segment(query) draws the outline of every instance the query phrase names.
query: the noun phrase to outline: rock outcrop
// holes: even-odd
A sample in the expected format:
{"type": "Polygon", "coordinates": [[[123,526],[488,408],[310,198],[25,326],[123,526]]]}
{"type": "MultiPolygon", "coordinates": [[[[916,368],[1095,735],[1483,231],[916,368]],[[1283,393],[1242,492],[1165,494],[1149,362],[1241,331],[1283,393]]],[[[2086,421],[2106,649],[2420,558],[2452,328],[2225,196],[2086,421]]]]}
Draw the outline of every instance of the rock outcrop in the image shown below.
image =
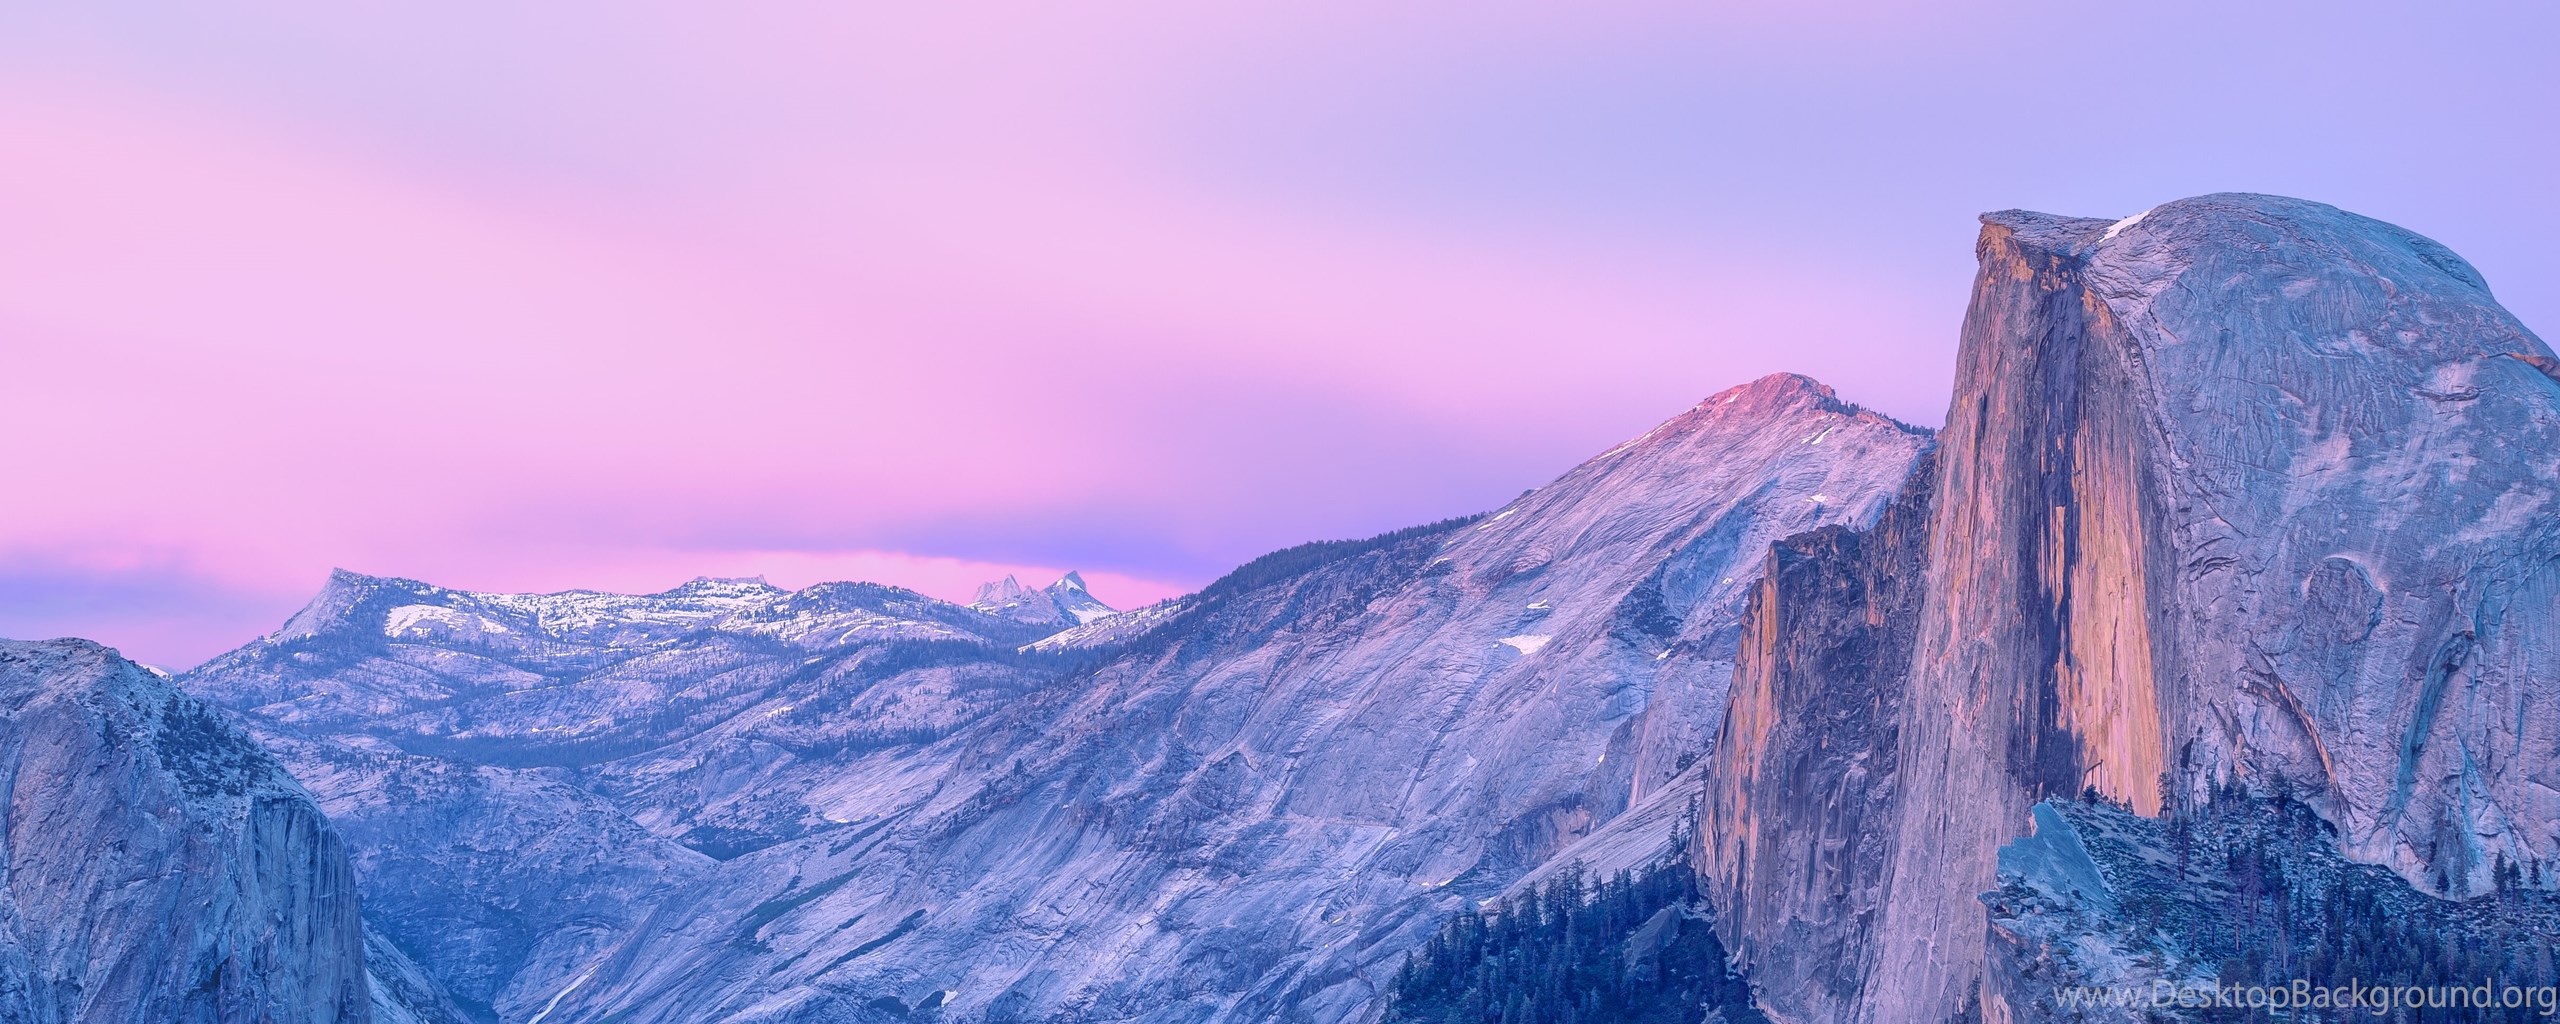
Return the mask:
{"type": "MultiPolygon", "coordinates": [[[[1776,896],[1730,911],[1747,955],[1783,983],[1767,995],[1781,1017],[1935,1023],[1974,1009],[1995,1020],[2011,1011],[1978,985],[1985,956],[1983,893],[1994,886],[1998,848],[2027,832],[2036,802],[2091,793],[2145,815],[2189,806],[2222,782],[2291,789],[2336,826],[2344,852],[2445,896],[2481,890],[2497,861],[2553,860],[2560,851],[2560,721],[2545,713],[2560,696],[2560,386],[2539,370],[2551,353],[2496,303],[2478,273],[2442,246],[2399,228],[2298,199],[2224,194],[2183,200],[2116,222],[2012,212],[1986,216],[1955,392],[1941,439],[1925,557],[1909,567],[1923,592],[1892,726],[1891,816],[1879,889],[1858,881],[1826,920],[1776,896]],[[1773,945],[1752,930],[1789,920],[1819,924],[1800,946],[1773,945]],[[1791,965],[1797,950],[1865,954],[1791,965]]],[[[1874,742],[1738,720],[1735,733],[1795,740],[1728,752],[1708,790],[1735,798],[1717,812],[1755,837],[1821,834],[1841,806],[1751,797],[1755,776],[1874,742]]],[[[1811,714],[1894,696],[1893,666],[1838,673],[1804,704],[1811,714]]],[[[1875,641],[1876,627],[1798,616],[1807,633],[1754,642],[1753,648],[1847,651],[1875,641]]],[[[1749,880],[1754,837],[1711,851],[1708,877],[1749,880]]]]}
{"type": "Polygon", "coordinates": [[[1901,494],[1866,531],[1837,525],[1783,540],[1769,548],[1746,612],[1728,709],[1709,759],[1694,847],[1702,888],[1720,911],[1719,929],[1764,1002],[1794,1020],[1852,1019],[1864,995],[1892,850],[1900,715],[1924,589],[1936,456],[1921,461],[1901,494]]]}
{"type": "Polygon", "coordinates": [[[29,1024],[183,1024],[360,1024],[373,1018],[354,877],[336,832],[279,764],[217,713],[182,695],[165,679],[86,641],[0,642],[0,824],[0,1020],[29,1024]]]}
{"type": "Polygon", "coordinates": [[[1070,571],[1049,586],[1036,590],[1026,588],[1012,575],[980,585],[969,605],[972,609],[1018,621],[1042,625],[1073,627],[1086,625],[1115,615],[1117,611],[1090,594],[1080,573],[1070,571]]]}

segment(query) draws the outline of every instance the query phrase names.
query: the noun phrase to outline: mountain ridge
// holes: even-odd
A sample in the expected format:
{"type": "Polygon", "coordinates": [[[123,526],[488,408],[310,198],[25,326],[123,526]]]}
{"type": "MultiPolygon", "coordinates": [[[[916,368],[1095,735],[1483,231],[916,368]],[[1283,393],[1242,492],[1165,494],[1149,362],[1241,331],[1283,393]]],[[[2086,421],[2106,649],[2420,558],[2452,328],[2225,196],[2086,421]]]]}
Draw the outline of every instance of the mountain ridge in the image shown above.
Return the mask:
{"type": "MultiPolygon", "coordinates": [[[[594,594],[518,599],[388,585],[336,621],[358,623],[321,674],[300,673],[294,639],[216,660],[187,681],[252,717],[300,771],[327,781],[369,863],[420,865],[372,878],[382,907],[473,906],[496,895],[441,880],[477,874],[597,897],[604,932],[555,917],[469,913],[514,965],[406,934],[422,965],[511,1020],[556,1004],[565,1019],[631,1010],[633,1024],[701,1015],[868,1012],[832,992],[886,986],[906,1007],[999,1016],[1046,1008],[1118,1006],[1142,1017],[1321,1018],[1361,1006],[1375,993],[1337,978],[1388,968],[1461,891],[1490,895],[1631,804],[1677,805],[1661,792],[1696,758],[1730,650],[1748,551],[1818,522],[1860,522],[1889,495],[1931,434],[1851,405],[1808,377],[1777,375],[1725,390],[1494,512],[1361,541],[1317,543],[1257,560],[1193,596],[1077,626],[1073,644],[917,637],[772,660],[770,637],[737,638],[742,611],[648,609],[605,622],[594,594]],[[1156,897],[1129,890],[1112,905],[1182,896],[1185,916],[1275,913],[1260,938],[1169,932],[1122,949],[1096,945],[1098,921],[1057,932],[1022,914],[1070,876],[1111,891],[1152,876],[1156,897]],[[579,721],[666,713],[659,693],[701,693],[711,718],[550,769],[513,761],[579,721]],[[447,834],[513,835],[579,820],[642,838],[623,853],[487,862],[447,834]],[[301,698],[367,675],[453,695],[333,718],[301,698]],[[1289,952],[1371,913],[1394,916],[1338,955],[1289,952]],[[801,965],[745,991],[703,982],[782,960],[801,965]],[[1183,979],[1203,954],[1284,971],[1183,979]],[[674,924],[684,920],[757,922],[741,945],[674,924]],[[920,728],[883,734],[869,723],[893,707],[920,728]],[[1302,867],[1237,874],[1238,867],[1279,856],[1302,867]],[[394,803],[378,793],[395,778],[421,795],[394,803]],[[590,689],[609,703],[542,707],[590,689]],[[1450,732],[1477,735],[1410,746],[1398,738],[1450,732]],[[617,880],[653,873],[667,885],[644,891],[617,880]],[[1404,796],[1363,779],[1412,777],[1404,796]],[[1470,697],[1477,674],[1512,680],[1470,697]],[[1386,871],[1344,890],[1329,877],[1386,871]],[[602,696],[636,686],[629,712],[602,696]],[[612,637],[612,659],[579,644],[612,637]],[[1314,918],[1306,906],[1352,901],[1314,918]]],[[[1668,838],[1649,826],[1612,841],[1653,848],[1668,838]]]]}
{"type": "MultiPolygon", "coordinates": [[[[2328,887],[2396,879],[2378,906],[2453,906],[2527,953],[2539,926],[2495,917],[2536,900],[2452,902],[2545,880],[2560,844],[2560,723],[2538,712],[2560,701],[2560,359],[2495,302],[2477,269],[2419,234],[2301,199],[2217,193],[2114,219],[1985,213],[1946,430],[1932,433],[1847,402],[1811,377],[1775,373],[1722,391],[1487,513],[1262,555],[1193,594],[1122,613],[1078,615],[1079,574],[1038,590],[994,580],[972,608],[885,586],[699,579],[656,594],[479,594],[342,571],[277,631],[176,680],[234,715],[264,751],[260,778],[318,801],[293,834],[342,836],[353,898],[326,909],[383,1019],[640,1023],[1111,1020],[1165,1024],[1371,1020],[1406,956],[1456,915],[1587,870],[1659,865],[1684,844],[1719,934],[1773,1019],[1884,1024],[2039,1019],[2074,977],[2258,970],[2240,954],[2128,915],[2193,904],[2246,924],[2265,892],[2156,898],[2091,888],[2188,877],[2165,844],[2209,813],[2216,851],[2281,833],[2328,887]]],[[[2270,885],[2254,860],[2207,870],[2234,887],[2270,885]]],[[[128,667],[119,686],[170,686],[128,667]]],[[[237,865],[188,860],[190,879],[237,865]]]]}

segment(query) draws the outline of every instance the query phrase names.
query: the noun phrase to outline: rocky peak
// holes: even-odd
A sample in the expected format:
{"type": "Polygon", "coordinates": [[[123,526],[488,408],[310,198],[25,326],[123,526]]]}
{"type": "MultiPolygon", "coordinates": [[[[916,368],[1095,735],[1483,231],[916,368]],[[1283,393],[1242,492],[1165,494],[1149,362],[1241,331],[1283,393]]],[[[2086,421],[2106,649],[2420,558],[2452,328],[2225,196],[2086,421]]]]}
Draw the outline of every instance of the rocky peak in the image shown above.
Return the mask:
{"type": "Polygon", "coordinates": [[[998,580],[980,584],[970,603],[971,607],[994,612],[1012,605],[1022,600],[1028,592],[1015,575],[1009,574],[998,580]]]}
{"type": "Polygon", "coordinates": [[[1667,452],[1705,453],[1726,447],[1739,440],[1801,426],[1809,430],[1795,442],[1813,447],[1824,443],[1823,426],[1836,428],[1851,420],[1915,437],[1928,438],[1933,432],[1839,399],[1833,389],[1810,377],[1794,373],[1776,373],[1717,392],[1681,414],[1591,461],[1584,469],[1619,457],[1658,457],[1667,452]]]}
{"type": "Polygon", "coordinates": [[[1084,624],[1117,613],[1114,609],[1091,596],[1079,572],[1070,571],[1048,586],[1035,591],[1024,587],[1013,574],[980,585],[969,607],[984,612],[1027,623],[1071,626],[1084,624]]]}
{"type": "Polygon", "coordinates": [[[375,576],[335,567],[320,591],[281,627],[265,639],[278,642],[305,639],[352,629],[371,631],[379,626],[378,616],[388,605],[410,601],[440,602],[448,592],[434,586],[407,579],[375,576]]]}

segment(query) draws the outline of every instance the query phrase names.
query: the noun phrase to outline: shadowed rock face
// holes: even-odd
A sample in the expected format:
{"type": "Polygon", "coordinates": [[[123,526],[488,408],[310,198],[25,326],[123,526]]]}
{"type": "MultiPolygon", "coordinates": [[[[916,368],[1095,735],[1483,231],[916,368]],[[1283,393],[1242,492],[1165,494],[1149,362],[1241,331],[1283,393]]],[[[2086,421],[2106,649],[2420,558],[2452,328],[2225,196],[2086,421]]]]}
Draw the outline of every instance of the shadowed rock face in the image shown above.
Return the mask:
{"type": "MultiPolygon", "coordinates": [[[[2475,271],[2441,246],[2404,230],[2317,204],[2262,195],[2185,199],[2115,223],[2014,212],[1985,216],[1977,280],[1938,461],[1915,633],[1893,726],[1892,814],[1881,890],[1855,888],[1825,925],[1781,895],[1732,910],[1745,939],[1780,920],[1807,922],[1806,950],[1866,949],[1813,966],[1763,941],[1761,970],[1814,984],[1772,987],[1773,1010],[1827,1016],[1843,993],[1865,992],[1846,1017],[1886,1022],[1941,1021],[1979,1000],[1985,913],[1999,846],[2026,832],[2034,803],[2091,789],[2146,814],[2193,803],[2219,779],[2268,788],[2279,773],[2338,827],[2345,852],[2438,892],[2482,889],[2494,857],[2552,860],[2560,808],[2560,721],[2545,713],[2560,691],[2560,385],[2540,370],[2550,351],[2497,305],[2475,271]]],[[[1708,788],[1734,802],[1717,812],[1755,837],[1823,828],[1831,806],[1750,799],[1755,778],[1853,741],[1800,731],[1755,752],[1737,744],[1708,788]]],[[[1807,615],[1770,649],[1849,649],[1872,642],[1877,627],[1807,615]]],[[[1807,699],[1807,714],[1891,695],[1869,673],[1844,671],[1807,699]]],[[[1715,855],[1724,878],[1748,880],[1755,839],[1715,855]]],[[[1787,728],[1735,722],[1742,735],[1789,736],[1787,728]]]]}
{"type": "Polygon", "coordinates": [[[1922,459],[1903,492],[1867,531],[1835,526],[1782,540],[1770,548],[1746,612],[1727,713],[1709,760],[1696,849],[1702,884],[1720,913],[1718,928],[1764,1004],[1790,1019],[1833,1020],[1855,1016],[1873,954],[1873,934],[1885,884],[1895,811],[1899,718],[1921,602],[1935,475],[1934,456],[1922,459]]]}
{"type": "Polygon", "coordinates": [[[216,1024],[249,1020],[295,1024],[354,1024],[372,1020],[354,878],[337,836],[308,796],[254,742],[153,674],[86,641],[0,642],[0,772],[8,781],[0,817],[0,1020],[34,1024],[216,1024]]]}

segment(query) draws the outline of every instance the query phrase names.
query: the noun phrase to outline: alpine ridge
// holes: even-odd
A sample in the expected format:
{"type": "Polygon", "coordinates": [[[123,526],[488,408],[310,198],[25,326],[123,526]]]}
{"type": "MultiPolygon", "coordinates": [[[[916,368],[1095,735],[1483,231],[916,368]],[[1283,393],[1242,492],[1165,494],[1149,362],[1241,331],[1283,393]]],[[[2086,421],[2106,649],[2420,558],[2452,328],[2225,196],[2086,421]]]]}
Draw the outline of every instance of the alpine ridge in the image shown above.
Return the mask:
{"type": "Polygon", "coordinates": [[[1807,378],[1780,374],[1727,391],[1492,513],[1381,536],[1279,551],[1186,598],[1070,629],[1015,618],[859,584],[793,594],[714,580],[654,596],[473,594],[344,573],[283,631],[189,674],[187,686],[244,714],[348,830],[375,922],[460,1002],[493,1007],[498,1020],[739,1021],[891,1020],[928,1010],[953,1020],[1338,1021],[1369,1013],[1404,956],[1456,908],[1495,897],[1569,848],[1592,862],[1641,863],[1664,853],[1702,770],[1759,553],[1781,536],[1873,520],[1931,445],[1930,434],[1848,404],[1807,378]]]}

